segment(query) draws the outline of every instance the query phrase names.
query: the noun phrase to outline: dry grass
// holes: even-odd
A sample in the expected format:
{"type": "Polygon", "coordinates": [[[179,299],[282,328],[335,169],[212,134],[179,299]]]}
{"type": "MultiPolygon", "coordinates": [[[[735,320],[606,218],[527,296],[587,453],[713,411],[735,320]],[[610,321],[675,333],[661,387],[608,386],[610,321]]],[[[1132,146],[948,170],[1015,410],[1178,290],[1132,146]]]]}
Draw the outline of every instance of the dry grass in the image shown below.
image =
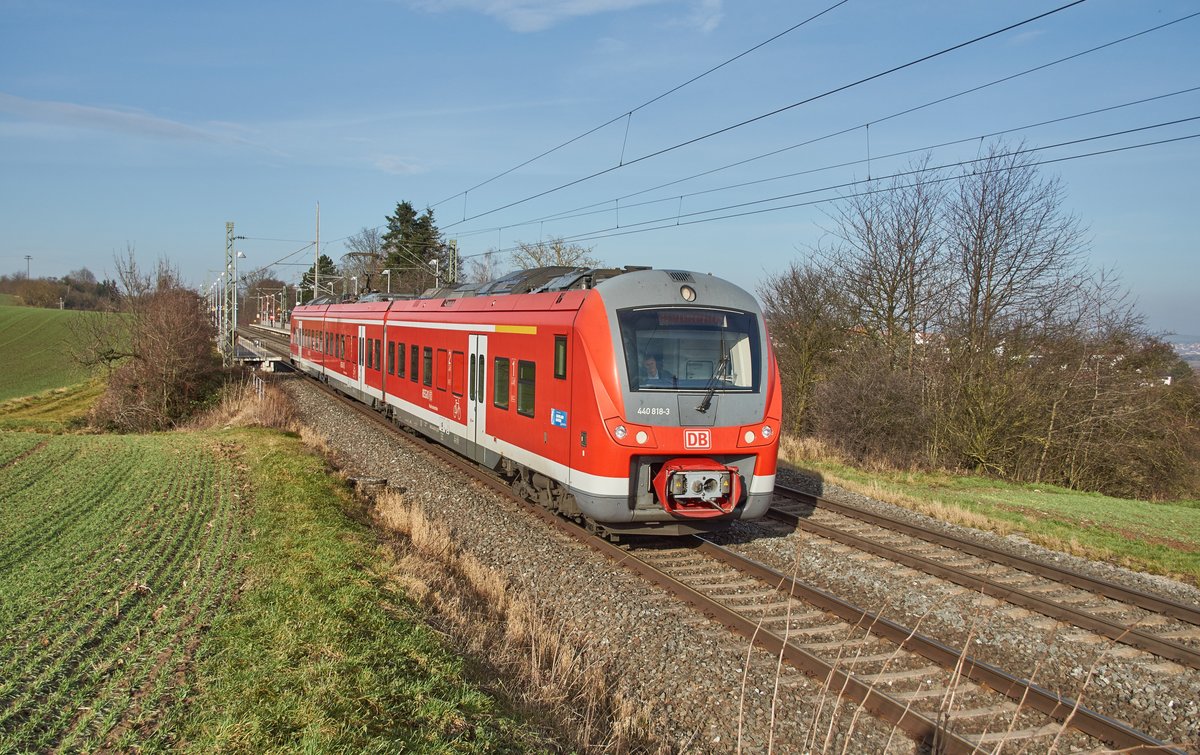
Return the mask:
{"type": "MultiPolygon", "coordinates": [[[[1018,528],[1010,522],[985,515],[931,498],[916,498],[875,479],[865,483],[846,478],[823,470],[819,475],[823,481],[865,496],[890,503],[931,517],[942,521],[980,530],[991,531],[1003,536],[1015,532],[1018,528]]],[[[796,460],[804,459],[830,466],[847,465],[847,461],[830,446],[815,438],[784,435],[781,439],[780,456],[785,459],[796,460]]],[[[1068,549],[1070,543],[1059,544],[1060,549],[1068,549]]]]}
{"type": "Polygon", "coordinates": [[[290,397],[274,383],[253,375],[244,380],[228,383],[223,389],[216,405],[196,418],[187,429],[200,430],[235,427],[261,427],[281,430],[287,432],[296,432],[301,429],[290,397]]]}
{"type": "Polygon", "coordinates": [[[830,446],[817,438],[809,436],[797,436],[785,433],[781,436],[779,453],[782,458],[795,460],[800,459],[806,459],[834,464],[846,464],[846,459],[830,446]]]}
{"type": "Polygon", "coordinates": [[[435,615],[441,628],[470,655],[500,673],[495,681],[499,691],[526,714],[542,719],[579,750],[593,752],[666,751],[650,732],[650,725],[632,701],[624,698],[615,685],[616,674],[607,668],[604,654],[592,648],[593,641],[531,596],[513,588],[501,574],[457,547],[451,530],[399,494],[388,491],[378,497],[371,508],[373,520],[382,530],[402,536],[395,544],[396,559],[390,578],[435,615]]]}

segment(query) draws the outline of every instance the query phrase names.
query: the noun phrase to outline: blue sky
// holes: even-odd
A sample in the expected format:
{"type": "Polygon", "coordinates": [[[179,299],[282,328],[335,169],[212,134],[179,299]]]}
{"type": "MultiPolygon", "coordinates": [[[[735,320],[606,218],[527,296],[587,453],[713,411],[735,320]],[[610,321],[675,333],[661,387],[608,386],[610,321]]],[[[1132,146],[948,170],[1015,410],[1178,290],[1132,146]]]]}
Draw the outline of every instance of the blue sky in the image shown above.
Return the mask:
{"type": "MultiPolygon", "coordinates": [[[[0,0],[0,273],[24,272],[28,254],[33,276],[58,275],[85,266],[102,276],[128,244],[144,262],[167,257],[200,287],[223,265],[225,221],[234,221],[250,266],[282,260],[311,241],[319,201],[323,251],[337,260],[345,250],[341,238],[382,222],[400,200],[434,208],[439,224],[467,256],[549,236],[578,237],[607,263],[693,269],[725,276],[751,290],[823,239],[835,185],[901,170],[912,157],[887,155],[962,140],[930,151],[934,165],[974,158],[983,135],[1168,94],[1160,100],[1007,134],[1036,148],[1200,115],[1200,91],[1178,93],[1200,85],[1200,16],[912,113],[892,115],[1199,12],[1200,1],[1090,0],[1012,31],[653,158],[639,158],[857,81],[1066,4],[1031,0],[851,0],[723,68],[538,161],[463,195],[523,161],[621,115],[831,6],[836,0],[349,0],[339,3],[0,0]],[[846,133],[643,194],[637,192],[838,132],[846,133]],[[501,211],[489,211],[621,164],[631,164],[501,211]]],[[[1090,264],[1118,271],[1154,330],[1200,334],[1199,138],[1045,165],[1065,183],[1066,207],[1088,227],[1090,264]]],[[[1038,152],[1048,160],[1199,134],[1200,120],[1038,152]]],[[[274,268],[282,279],[295,281],[312,258],[311,248],[274,268]]]]}

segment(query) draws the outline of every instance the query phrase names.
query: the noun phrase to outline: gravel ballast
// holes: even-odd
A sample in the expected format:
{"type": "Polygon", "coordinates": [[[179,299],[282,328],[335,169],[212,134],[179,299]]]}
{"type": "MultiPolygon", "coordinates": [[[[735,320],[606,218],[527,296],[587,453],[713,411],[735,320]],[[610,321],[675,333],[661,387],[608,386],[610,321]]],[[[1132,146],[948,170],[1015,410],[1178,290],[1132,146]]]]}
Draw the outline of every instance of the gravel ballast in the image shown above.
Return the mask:
{"type": "MultiPolygon", "coordinates": [[[[917,745],[864,713],[856,717],[850,703],[834,706],[836,696],[762,651],[746,651],[748,643],[581,545],[549,530],[535,517],[479,485],[434,465],[424,453],[406,448],[390,431],[367,421],[300,378],[282,381],[294,399],[302,422],[323,437],[348,473],[383,477],[451,529],[460,548],[501,573],[516,587],[539,600],[568,631],[587,637],[592,651],[603,656],[626,697],[639,703],[671,749],[690,752],[841,751],[848,738],[847,752],[914,752],[917,745]],[[827,712],[836,706],[840,715],[829,730],[827,712]],[[814,710],[827,713],[814,727],[814,710]]],[[[802,532],[781,532],[770,524],[737,524],[722,541],[778,569],[812,581],[899,621],[917,622],[947,642],[962,641],[976,654],[1017,674],[1034,672],[1041,683],[1073,695],[1091,674],[1083,702],[1168,740],[1192,743],[1200,742],[1200,674],[1122,647],[1094,663],[1092,659],[1108,646],[1022,610],[996,604],[980,611],[980,597],[955,586],[922,579],[877,558],[848,558],[802,532]]],[[[1121,577],[1141,588],[1165,593],[1162,580],[1129,573],[1121,577]]],[[[1185,586],[1176,586],[1170,597],[1196,602],[1185,586]]],[[[812,489],[813,479],[795,475],[787,483],[812,489]]],[[[955,533],[1011,541],[954,526],[955,533]]],[[[852,493],[854,505],[881,505],[852,493]]],[[[1014,541],[1024,556],[1040,549],[1014,541]]],[[[844,492],[824,488],[817,492],[833,498],[844,492]]],[[[1112,580],[1111,567],[1098,566],[1102,576],[1112,580]]],[[[887,506],[892,515],[920,516],[887,506]]]]}

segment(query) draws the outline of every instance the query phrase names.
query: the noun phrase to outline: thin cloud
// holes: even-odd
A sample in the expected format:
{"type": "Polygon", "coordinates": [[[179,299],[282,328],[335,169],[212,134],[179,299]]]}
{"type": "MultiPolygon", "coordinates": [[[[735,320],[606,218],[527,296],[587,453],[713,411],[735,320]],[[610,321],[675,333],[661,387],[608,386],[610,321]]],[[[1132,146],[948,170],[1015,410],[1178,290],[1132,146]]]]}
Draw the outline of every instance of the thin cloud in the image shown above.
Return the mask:
{"type": "Polygon", "coordinates": [[[473,11],[495,18],[515,32],[528,33],[545,30],[567,19],[626,10],[653,4],[660,4],[668,0],[410,0],[413,6],[429,12],[441,12],[461,10],[473,11]]]}
{"type": "Polygon", "coordinates": [[[389,155],[376,156],[374,160],[375,167],[383,172],[395,175],[411,175],[420,174],[426,172],[426,168],[415,162],[405,158],[389,155]]]}
{"type": "Polygon", "coordinates": [[[1034,29],[1019,33],[1014,37],[1010,43],[1013,46],[1024,46],[1047,34],[1044,29],[1034,29]]]}
{"type": "Polygon", "coordinates": [[[686,20],[686,25],[690,26],[705,34],[715,31],[723,19],[722,0],[700,0],[686,20]]]}
{"type": "Polygon", "coordinates": [[[26,120],[68,127],[114,132],[137,136],[148,136],[165,139],[222,144],[237,144],[249,146],[259,146],[239,137],[207,130],[184,123],[151,115],[140,111],[105,108],[66,102],[28,99],[0,92],[0,111],[14,115],[26,120]]]}

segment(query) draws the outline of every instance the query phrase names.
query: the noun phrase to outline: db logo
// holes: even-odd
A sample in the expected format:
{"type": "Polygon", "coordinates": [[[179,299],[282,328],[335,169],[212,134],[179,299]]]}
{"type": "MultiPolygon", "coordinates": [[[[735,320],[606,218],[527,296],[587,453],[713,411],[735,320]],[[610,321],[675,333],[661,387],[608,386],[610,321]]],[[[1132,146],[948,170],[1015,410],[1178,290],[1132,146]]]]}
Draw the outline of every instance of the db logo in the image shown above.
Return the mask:
{"type": "Polygon", "coordinates": [[[684,435],[684,449],[706,450],[711,449],[711,436],[709,430],[685,430],[684,435]]]}

